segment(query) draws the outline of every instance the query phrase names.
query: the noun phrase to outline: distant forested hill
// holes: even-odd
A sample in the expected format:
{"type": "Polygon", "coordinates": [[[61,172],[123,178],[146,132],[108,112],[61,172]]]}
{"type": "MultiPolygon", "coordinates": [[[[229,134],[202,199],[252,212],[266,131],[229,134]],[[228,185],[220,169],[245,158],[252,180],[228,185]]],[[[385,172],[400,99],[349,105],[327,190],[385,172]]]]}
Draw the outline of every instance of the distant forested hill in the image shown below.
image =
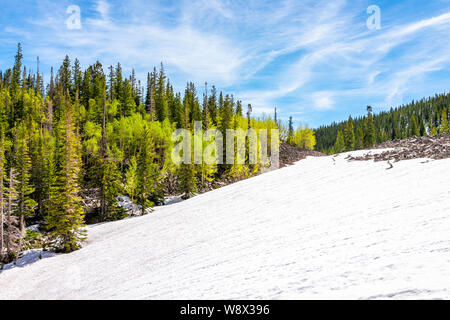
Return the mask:
{"type": "Polygon", "coordinates": [[[351,117],[346,121],[330,124],[332,125],[322,126],[315,130],[317,142],[316,149],[321,152],[332,153],[354,150],[370,147],[376,144],[395,139],[401,139],[413,136],[433,135],[437,133],[445,132],[449,132],[448,123],[448,111],[450,103],[450,93],[445,93],[416,101],[412,101],[411,103],[376,114],[372,114],[372,108],[368,106],[366,116],[353,119],[351,117]]]}

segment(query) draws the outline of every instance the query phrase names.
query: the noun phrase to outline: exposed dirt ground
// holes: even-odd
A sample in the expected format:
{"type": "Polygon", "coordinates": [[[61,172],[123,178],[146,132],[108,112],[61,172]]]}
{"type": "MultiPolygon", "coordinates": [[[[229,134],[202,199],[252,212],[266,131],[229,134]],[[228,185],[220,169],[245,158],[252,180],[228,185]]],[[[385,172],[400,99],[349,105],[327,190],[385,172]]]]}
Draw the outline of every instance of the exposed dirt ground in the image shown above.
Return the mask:
{"type": "Polygon", "coordinates": [[[283,142],[283,143],[280,144],[280,152],[279,157],[280,167],[284,167],[300,160],[304,159],[308,156],[326,156],[326,155],[322,153],[317,151],[305,150],[298,148],[283,142]]]}

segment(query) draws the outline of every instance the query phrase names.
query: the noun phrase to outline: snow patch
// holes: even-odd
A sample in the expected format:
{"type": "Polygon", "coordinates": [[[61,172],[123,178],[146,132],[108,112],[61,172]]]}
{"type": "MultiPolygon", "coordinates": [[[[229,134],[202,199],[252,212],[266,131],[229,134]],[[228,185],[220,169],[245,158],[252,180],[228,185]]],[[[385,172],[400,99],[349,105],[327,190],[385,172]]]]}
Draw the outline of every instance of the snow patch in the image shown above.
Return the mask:
{"type": "Polygon", "coordinates": [[[386,170],[386,162],[360,161],[347,162],[344,155],[305,159],[293,165],[232,184],[172,205],[158,207],[152,214],[88,227],[88,243],[82,249],[67,255],[60,255],[31,264],[24,268],[14,268],[0,275],[0,299],[281,299],[404,299],[450,298],[450,260],[447,255],[450,250],[450,180],[445,172],[450,171],[450,159],[436,160],[424,164],[418,159],[397,162],[392,170],[386,170]]]}
{"type": "Polygon", "coordinates": [[[22,256],[18,259],[16,263],[12,262],[3,266],[3,270],[2,271],[0,267],[0,273],[4,272],[4,271],[13,269],[14,268],[21,268],[25,267],[42,259],[52,257],[56,255],[55,253],[47,251],[43,251],[42,249],[31,249],[26,251],[25,251],[22,256]]]}

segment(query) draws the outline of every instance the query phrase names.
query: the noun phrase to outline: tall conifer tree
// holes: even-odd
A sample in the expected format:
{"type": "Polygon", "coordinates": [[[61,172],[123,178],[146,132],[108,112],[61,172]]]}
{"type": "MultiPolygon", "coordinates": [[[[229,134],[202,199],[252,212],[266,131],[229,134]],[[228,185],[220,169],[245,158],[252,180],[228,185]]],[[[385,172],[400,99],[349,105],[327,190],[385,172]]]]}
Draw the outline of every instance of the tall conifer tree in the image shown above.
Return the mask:
{"type": "Polygon", "coordinates": [[[58,209],[48,213],[48,227],[51,231],[52,240],[51,245],[56,249],[63,252],[70,252],[80,248],[82,242],[85,238],[84,221],[84,212],[81,205],[80,189],[81,159],[81,146],[80,139],[76,132],[72,107],[66,96],[64,117],[60,121],[58,128],[58,160],[57,185],[59,193],[56,200],[56,205],[58,209]]]}

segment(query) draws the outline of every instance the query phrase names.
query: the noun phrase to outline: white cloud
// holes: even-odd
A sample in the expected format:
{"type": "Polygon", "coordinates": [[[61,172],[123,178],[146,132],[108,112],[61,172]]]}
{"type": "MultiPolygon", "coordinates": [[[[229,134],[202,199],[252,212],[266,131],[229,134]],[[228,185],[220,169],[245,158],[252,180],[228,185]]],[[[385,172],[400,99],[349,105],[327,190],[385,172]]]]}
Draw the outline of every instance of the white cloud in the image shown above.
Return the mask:
{"type": "Polygon", "coordinates": [[[110,7],[109,3],[105,0],[98,0],[97,3],[96,9],[100,14],[104,21],[109,19],[109,11],[110,7]]]}
{"type": "Polygon", "coordinates": [[[328,92],[317,92],[312,95],[312,99],[314,104],[314,108],[317,110],[322,110],[320,111],[332,109],[334,105],[333,97],[332,99],[332,94],[328,92]]]}

